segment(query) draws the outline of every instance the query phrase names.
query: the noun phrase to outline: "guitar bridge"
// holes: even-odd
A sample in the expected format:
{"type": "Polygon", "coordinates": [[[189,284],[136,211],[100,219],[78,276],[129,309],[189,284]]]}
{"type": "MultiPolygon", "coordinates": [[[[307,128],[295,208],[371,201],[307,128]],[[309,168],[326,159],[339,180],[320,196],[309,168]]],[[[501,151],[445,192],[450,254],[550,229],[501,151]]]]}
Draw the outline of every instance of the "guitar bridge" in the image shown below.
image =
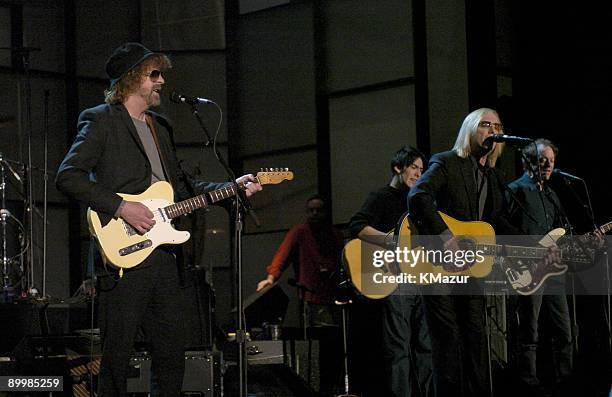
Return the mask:
{"type": "Polygon", "coordinates": [[[152,246],[152,241],[149,239],[143,241],[123,248],[118,251],[120,256],[125,256],[130,254],[141,250],[152,246]]]}

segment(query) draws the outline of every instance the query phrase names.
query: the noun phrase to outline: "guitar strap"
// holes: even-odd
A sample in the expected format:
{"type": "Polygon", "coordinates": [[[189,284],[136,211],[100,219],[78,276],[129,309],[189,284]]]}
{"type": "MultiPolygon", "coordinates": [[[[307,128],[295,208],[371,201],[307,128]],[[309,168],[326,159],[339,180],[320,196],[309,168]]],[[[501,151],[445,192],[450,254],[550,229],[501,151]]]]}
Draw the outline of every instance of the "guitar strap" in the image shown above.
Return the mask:
{"type": "Polygon", "coordinates": [[[162,165],[163,170],[166,180],[172,184],[172,180],[169,178],[169,174],[167,165],[164,153],[160,146],[158,138],[157,129],[156,131],[155,123],[150,114],[146,113],[145,118],[152,135],[159,154],[162,165]]]}

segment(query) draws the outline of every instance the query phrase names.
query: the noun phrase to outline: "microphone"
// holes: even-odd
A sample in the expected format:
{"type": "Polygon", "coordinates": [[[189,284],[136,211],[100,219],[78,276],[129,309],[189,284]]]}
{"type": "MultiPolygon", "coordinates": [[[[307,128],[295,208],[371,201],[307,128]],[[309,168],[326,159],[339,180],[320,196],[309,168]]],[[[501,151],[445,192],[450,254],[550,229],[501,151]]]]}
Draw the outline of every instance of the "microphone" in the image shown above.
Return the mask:
{"type": "Polygon", "coordinates": [[[534,141],[533,139],[522,137],[509,135],[495,134],[485,139],[483,143],[484,145],[489,146],[494,142],[503,143],[507,143],[511,145],[521,146],[525,146],[533,143],[534,141]]]}
{"type": "Polygon", "coordinates": [[[562,171],[558,169],[553,169],[553,174],[554,174],[570,179],[583,181],[583,179],[577,176],[562,171]]]}
{"type": "Polygon", "coordinates": [[[182,95],[173,91],[171,95],[170,94],[170,99],[172,102],[179,103],[186,103],[192,105],[210,103],[214,103],[214,102],[208,99],[199,97],[191,97],[182,95]]]}

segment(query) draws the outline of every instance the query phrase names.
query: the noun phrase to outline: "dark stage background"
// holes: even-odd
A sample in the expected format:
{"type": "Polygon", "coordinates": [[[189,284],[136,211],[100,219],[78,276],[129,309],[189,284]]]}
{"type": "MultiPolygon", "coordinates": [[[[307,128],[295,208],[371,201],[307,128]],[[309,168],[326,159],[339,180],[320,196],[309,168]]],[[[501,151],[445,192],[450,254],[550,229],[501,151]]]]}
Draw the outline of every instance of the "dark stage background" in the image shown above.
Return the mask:
{"type": "MultiPolygon", "coordinates": [[[[167,88],[215,100],[224,109],[219,145],[236,174],[255,172],[261,167],[290,167],[295,173],[295,180],[266,188],[252,200],[263,226],[258,228],[246,221],[243,294],[251,295],[288,228],[302,220],[305,199],[318,191],[331,202],[333,222],[342,228],[369,192],[387,183],[389,156],[401,146],[412,143],[428,154],[450,149],[463,118],[471,110],[484,106],[498,108],[507,134],[550,139],[560,147],[557,167],[587,181],[597,225],[612,221],[611,158],[608,139],[612,124],[612,42],[609,30],[612,14],[600,5],[577,1],[564,6],[552,1],[470,0],[363,0],[184,0],[168,2],[157,0],[126,1],[120,0],[0,0],[0,47],[31,47],[27,74],[22,52],[0,49],[0,153],[21,164],[28,162],[28,135],[31,139],[34,200],[42,214],[44,177],[44,136],[48,137],[49,202],[46,245],[43,239],[42,217],[33,217],[31,252],[12,267],[26,266],[27,283],[59,301],[75,294],[85,278],[89,240],[83,208],[58,193],[53,185],[54,173],[76,133],[78,112],[101,102],[107,82],[103,67],[107,55],[123,41],[140,41],[151,49],[166,51],[175,65],[167,77],[167,88]],[[31,87],[31,107],[28,103],[27,81],[31,87]]],[[[185,219],[185,227],[193,229],[193,238],[185,246],[186,262],[206,269],[206,278],[216,293],[216,322],[231,328],[235,303],[235,261],[231,254],[231,227],[225,210],[217,208],[185,219]]],[[[204,144],[203,136],[188,109],[164,100],[160,111],[168,115],[176,126],[177,151],[191,173],[214,181],[226,177],[204,144]]],[[[588,355],[607,351],[602,297],[579,297],[578,319],[583,362],[600,363],[588,355]],[[597,339],[587,336],[595,328],[597,339]]],[[[583,206],[560,180],[555,180],[578,233],[593,228],[583,206]]],[[[7,206],[15,216],[23,214],[24,186],[8,176],[7,206]]],[[[297,293],[285,280],[294,275],[286,273],[280,284],[290,299],[285,325],[298,324],[297,293]]],[[[521,174],[519,157],[509,147],[500,164],[509,180],[521,174]]],[[[215,129],[219,117],[213,107],[203,107],[201,112],[210,131],[215,129]]],[[[11,253],[18,248],[16,225],[8,230],[11,253]]],[[[377,337],[356,331],[357,341],[369,341],[377,337]]],[[[573,183],[579,197],[584,201],[583,186],[573,183]]],[[[371,318],[365,315],[355,319],[371,325],[371,318]]]]}

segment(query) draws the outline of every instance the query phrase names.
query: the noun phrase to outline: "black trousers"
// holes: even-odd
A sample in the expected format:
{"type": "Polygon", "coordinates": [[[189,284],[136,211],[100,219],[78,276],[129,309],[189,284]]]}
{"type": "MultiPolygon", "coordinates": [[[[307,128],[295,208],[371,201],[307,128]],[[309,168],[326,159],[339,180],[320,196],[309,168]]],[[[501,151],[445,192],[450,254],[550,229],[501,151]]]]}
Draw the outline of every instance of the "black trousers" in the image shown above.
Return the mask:
{"type": "Polygon", "coordinates": [[[99,278],[100,316],[100,323],[102,342],[102,358],[99,379],[98,396],[103,397],[126,396],[129,360],[134,351],[134,341],[138,331],[142,330],[151,347],[153,377],[156,379],[160,397],[180,396],[185,364],[184,353],[184,334],[182,317],[183,291],[180,287],[178,269],[174,255],[161,249],[156,249],[143,264],[132,270],[126,271],[121,279],[116,276],[103,276],[99,278]]]}
{"type": "Polygon", "coordinates": [[[387,391],[385,395],[392,397],[433,397],[432,367],[431,356],[431,343],[424,312],[422,296],[418,294],[394,294],[387,298],[383,306],[383,351],[385,359],[385,370],[387,391]]]}
{"type": "Polygon", "coordinates": [[[484,320],[484,295],[425,295],[424,298],[426,318],[432,345],[433,372],[435,395],[439,397],[484,397],[489,395],[487,372],[487,362],[486,339],[484,320]]]}
{"type": "Polygon", "coordinates": [[[539,385],[540,381],[537,376],[536,365],[536,357],[539,338],[538,325],[541,309],[548,311],[548,319],[553,340],[553,364],[555,371],[555,384],[568,379],[572,372],[572,357],[573,349],[570,316],[566,296],[559,293],[550,295],[545,295],[540,292],[532,295],[518,297],[519,331],[519,347],[520,351],[519,362],[520,378],[528,385],[539,385]]]}

